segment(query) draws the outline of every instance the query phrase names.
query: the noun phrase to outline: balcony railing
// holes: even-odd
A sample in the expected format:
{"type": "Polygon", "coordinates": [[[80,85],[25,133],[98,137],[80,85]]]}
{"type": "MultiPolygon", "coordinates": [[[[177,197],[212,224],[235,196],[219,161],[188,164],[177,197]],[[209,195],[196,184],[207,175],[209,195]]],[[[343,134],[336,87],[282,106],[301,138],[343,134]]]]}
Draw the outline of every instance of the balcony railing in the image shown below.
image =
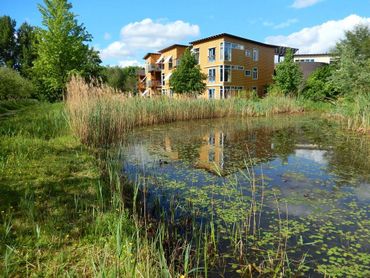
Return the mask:
{"type": "Polygon", "coordinates": [[[147,89],[148,87],[152,88],[157,87],[161,87],[161,85],[160,81],[156,80],[148,80],[147,79],[146,84],[147,89]]]}
{"type": "Polygon", "coordinates": [[[216,58],[216,56],[214,55],[209,55],[208,58],[209,63],[210,62],[214,62],[216,58]]]}
{"type": "Polygon", "coordinates": [[[158,64],[146,64],[145,67],[145,71],[146,73],[156,71],[161,71],[161,66],[158,64]]]}

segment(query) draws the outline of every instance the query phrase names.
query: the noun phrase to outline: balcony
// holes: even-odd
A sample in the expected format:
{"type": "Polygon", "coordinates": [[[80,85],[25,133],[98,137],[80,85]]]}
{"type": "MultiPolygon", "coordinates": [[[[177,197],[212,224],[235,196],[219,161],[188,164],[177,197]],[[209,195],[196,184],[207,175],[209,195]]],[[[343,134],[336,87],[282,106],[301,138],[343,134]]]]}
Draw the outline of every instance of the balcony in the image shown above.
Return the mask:
{"type": "Polygon", "coordinates": [[[150,72],[161,71],[161,65],[157,64],[146,64],[145,67],[145,71],[146,73],[150,72]]]}
{"type": "Polygon", "coordinates": [[[149,88],[154,88],[161,87],[161,85],[159,81],[155,80],[147,80],[146,83],[146,87],[149,88]]]}

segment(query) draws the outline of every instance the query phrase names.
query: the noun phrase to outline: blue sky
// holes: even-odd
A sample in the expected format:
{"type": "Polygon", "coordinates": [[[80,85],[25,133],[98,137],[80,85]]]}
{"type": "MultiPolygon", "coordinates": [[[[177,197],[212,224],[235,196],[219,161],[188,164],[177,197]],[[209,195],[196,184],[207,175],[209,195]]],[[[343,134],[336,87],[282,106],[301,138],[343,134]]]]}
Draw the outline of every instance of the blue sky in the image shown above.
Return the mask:
{"type": "MultiPolygon", "coordinates": [[[[78,15],[79,22],[83,22],[94,38],[91,45],[100,50],[104,64],[127,66],[125,65],[143,64],[142,58],[146,52],[153,52],[174,43],[184,43],[207,36],[225,32],[264,42],[290,46],[299,48],[301,53],[315,53],[328,51],[338,39],[342,38],[344,31],[352,28],[357,24],[361,23],[370,25],[370,0],[275,0],[253,1],[244,0],[224,1],[189,0],[182,1],[166,0],[157,1],[79,0],[72,0],[73,7],[72,11],[78,15]],[[152,3],[158,3],[155,7],[152,3]]],[[[8,15],[15,19],[19,25],[25,20],[33,25],[41,25],[41,19],[36,5],[43,0],[0,0],[0,15],[8,15]]]]}

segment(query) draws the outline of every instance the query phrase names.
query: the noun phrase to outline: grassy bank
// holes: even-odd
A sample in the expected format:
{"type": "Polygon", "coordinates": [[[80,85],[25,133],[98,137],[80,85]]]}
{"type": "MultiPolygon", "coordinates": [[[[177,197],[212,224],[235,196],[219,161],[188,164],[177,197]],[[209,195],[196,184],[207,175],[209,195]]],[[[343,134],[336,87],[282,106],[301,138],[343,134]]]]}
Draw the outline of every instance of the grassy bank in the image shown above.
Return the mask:
{"type": "Polygon", "coordinates": [[[164,272],[174,272],[173,267],[165,261],[158,235],[146,240],[141,231],[140,224],[125,207],[121,199],[121,183],[111,163],[105,168],[109,174],[103,179],[97,158],[72,135],[67,123],[63,104],[37,104],[14,115],[3,117],[0,121],[0,225],[0,273],[1,277],[16,276],[90,276],[159,277],[164,272]]]}
{"type": "Polygon", "coordinates": [[[348,129],[365,133],[370,133],[370,94],[365,95],[359,95],[353,98],[349,99],[339,99],[336,104],[331,110],[330,115],[343,121],[348,129]]]}
{"type": "Polygon", "coordinates": [[[233,98],[221,101],[206,100],[198,99],[186,99],[160,98],[150,99],[137,97],[129,98],[116,94],[113,90],[108,87],[94,87],[89,85],[78,79],[73,79],[68,85],[68,91],[67,106],[70,118],[71,126],[74,132],[85,144],[98,146],[106,145],[121,139],[124,132],[131,130],[135,127],[186,120],[214,118],[220,118],[230,116],[263,116],[280,113],[293,113],[303,111],[302,105],[296,99],[279,96],[275,96],[267,97],[261,100],[257,100],[239,99],[233,98]]]}

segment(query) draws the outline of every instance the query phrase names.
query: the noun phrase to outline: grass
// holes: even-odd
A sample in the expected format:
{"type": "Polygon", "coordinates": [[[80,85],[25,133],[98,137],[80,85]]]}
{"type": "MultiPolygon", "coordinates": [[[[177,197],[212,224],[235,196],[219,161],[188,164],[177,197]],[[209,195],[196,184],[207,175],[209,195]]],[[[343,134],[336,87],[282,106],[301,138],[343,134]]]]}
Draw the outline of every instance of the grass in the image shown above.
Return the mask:
{"type": "Polygon", "coordinates": [[[370,133],[370,94],[360,95],[350,99],[342,99],[338,100],[335,106],[331,111],[330,115],[336,118],[340,119],[346,124],[346,128],[351,130],[358,131],[364,133],[370,133]]]}
{"type": "Polygon", "coordinates": [[[300,112],[304,109],[296,99],[282,96],[275,96],[267,97],[261,100],[252,100],[234,98],[220,101],[185,98],[179,99],[165,98],[167,97],[150,99],[137,97],[128,98],[122,95],[117,94],[111,89],[105,86],[95,87],[85,83],[80,79],[74,78],[68,85],[67,107],[72,129],[76,135],[81,139],[83,143],[92,146],[105,146],[123,139],[122,134],[135,128],[136,127],[178,121],[199,119],[218,118],[233,116],[265,116],[280,113],[291,113],[300,112]]]}
{"type": "Polygon", "coordinates": [[[57,104],[37,104],[1,119],[0,124],[0,274],[3,277],[21,276],[100,276],[141,277],[161,277],[163,271],[174,274],[176,265],[169,265],[160,248],[162,239],[155,233],[150,237],[146,237],[139,223],[122,201],[121,182],[113,168],[113,161],[97,161],[97,157],[73,136],[66,120],[63,103],[57,104]],[[102,176],[102,170],[98,165],[104,164],[110,175],[102,176]]]}

